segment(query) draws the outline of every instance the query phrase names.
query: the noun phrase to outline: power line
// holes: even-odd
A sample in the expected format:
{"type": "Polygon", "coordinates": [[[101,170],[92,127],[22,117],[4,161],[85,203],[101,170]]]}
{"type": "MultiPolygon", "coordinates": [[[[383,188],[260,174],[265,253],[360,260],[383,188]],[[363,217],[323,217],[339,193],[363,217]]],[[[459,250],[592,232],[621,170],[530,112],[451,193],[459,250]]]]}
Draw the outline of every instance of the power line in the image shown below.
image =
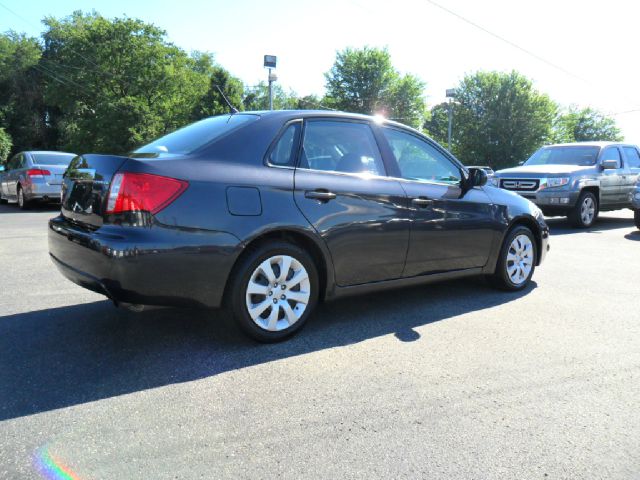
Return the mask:
{"type": "Polygon", "coordinates": [[[517,49],[541,62],[546,64],[568,75],[588,84],[592,84],[590,81],[568,70],[563,67],[552,62],[529,50],[502,36],[493,32],[469,19],[454,11],[432,0],[427,0],[427,2],[433,5],[480,30],[493,37],[517,49]]]}

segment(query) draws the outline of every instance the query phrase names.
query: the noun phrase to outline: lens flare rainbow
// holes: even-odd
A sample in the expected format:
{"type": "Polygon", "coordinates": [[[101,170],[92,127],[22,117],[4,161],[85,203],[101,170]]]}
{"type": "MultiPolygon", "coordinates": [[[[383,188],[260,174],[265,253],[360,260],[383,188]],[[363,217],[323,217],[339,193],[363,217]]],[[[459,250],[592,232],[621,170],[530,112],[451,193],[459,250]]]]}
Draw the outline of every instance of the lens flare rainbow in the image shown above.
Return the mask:
{"type": "Polygon", "coordinates": [[[52,454],[47,446],[46,446],[36,450],[35,461],[36,469],[46,478],[52,480],[80,480],[80,478],[68,467],[61,462],[57,457],[52,454]]]}

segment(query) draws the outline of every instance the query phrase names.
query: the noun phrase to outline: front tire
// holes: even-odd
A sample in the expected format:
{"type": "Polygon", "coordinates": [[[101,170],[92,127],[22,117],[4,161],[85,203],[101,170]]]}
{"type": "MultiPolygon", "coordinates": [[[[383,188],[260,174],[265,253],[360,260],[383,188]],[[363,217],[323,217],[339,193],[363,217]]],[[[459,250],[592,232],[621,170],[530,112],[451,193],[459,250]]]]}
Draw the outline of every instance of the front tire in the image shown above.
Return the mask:
{"type": "Polygon", "coordinates": [[[488,279],[493,286],[500,289],[510,291],[516,291],[524,289],[529,283],[535,270],[535,266],[537,255],[537,249],[534,236],[530,229],[524,226],[516,226],[506,237],[503,243],[497,264],[495,273],[491,276],[488,279]]]}
{"type": "Polygon", "coordinates": [[[640,229],[640,209],[636,209],[634,212],[634,221],[637,228],[640,229]]]}
{"type": "Polygon", "coordinates": [[[310,255],[298,246],[284,242],[271,242],[252,249],[235,268],[230,281],[228,293],[233,316],[238,326],[248,335],[258,341],[268,343],[280,341],[294,334],[303,327],[316,305],[319,294],[319,280],[316,266],[310,255]]]}
{"type": "Polygon", "coordinates": [[[568,218],[570,222],[574,227],[581,228],[588,228],[594,224],[599,214],[599,207],[598,200],[595,195],[595,194],[589,191],[582,191],[575,206],[569,215],[568,218]]]}

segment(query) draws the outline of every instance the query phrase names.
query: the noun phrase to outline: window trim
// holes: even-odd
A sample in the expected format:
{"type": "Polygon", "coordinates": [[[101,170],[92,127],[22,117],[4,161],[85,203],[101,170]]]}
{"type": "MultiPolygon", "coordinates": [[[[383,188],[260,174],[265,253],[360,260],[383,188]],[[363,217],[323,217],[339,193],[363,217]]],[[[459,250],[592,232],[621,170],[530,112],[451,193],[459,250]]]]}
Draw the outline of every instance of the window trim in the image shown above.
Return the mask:
{"type": "Polygon", "coordinates": [[[626,168],[623,159],[623,152],[621,152],[620,146],[616,144],[614,145],[608,145],[603,147],[599,156],[597,164],[601,166],[604,159],[604,154],[607,149],[615,149],[618,151],[619,163],[618,169],[626,168]]]}
{"type": "Polygon", "coordinates": [[[626,162],[628,168],[640,168],[640,152],[636,146],[634,145],[622,145],[621,148],[623,154],[625,158],[625,160],[630,160],[627,158],[627,154],[626,149],[630,149],[636,152],[636,153],[638,160],[638,165],[636,166],[631,165],[632,162],[627,161],[627,164],[626,162]]]}
{"type": "Polygon", "coordinates": [[[468,169],[448,151],[428,137],[408,129],[392,125],[380,125],[380,132],[382,137],[387,144],[390,157],[390,161],[394,162],[396,170],[401,174],[401,170],[390,143],[384,134],[384,129],[386,128],[400,132],[411,136],[431,146],[445,157],[460,173],[460,180],[457,184],[433,180],[423,179],[409,179],[401,176],[397,177],[390,177],[398,180],[422,184],[438,185],[450,187],[455,186],[462,188],[463,183],[468,179],[468,169]]]}
{"type": "Polygon", "coordinates": [[[314,116],[302,119],[303,125],[300,135],[300,138],[295,166],[296,169],[300,168],[302,170],[313,172],[319,172],[346,175],[362,179],[363,173],[343,172],[331,170],[324,170],[309,168],[302,168],[299,164],[304,145],[304,141],[306,130],[308,123],[316,121],[324,121],[339,122],[353,124],[361,124],[369,127],[380,157],[380,160],[384,171],[382,175],[367,174],[367,178],[378,179],[382,179],[395,178],[389,175],[388,167],[386,163],[383,147],[380,143],[376,130],[372,121],[363,119],[323,116],[314,116]]]}
{"type": "Polygon", "coordinates": [[[296,169],[298,164],[299,159],[300,149],[302,142],[304,127],[303,118],[295,118],[297,119],[292,119],[285,122],[269,145],[263,159],[263,164],[268,167],[272,168],[287,169],[296,169]],[[292,166],[286,165],[280,165],[274,164],[269,161],[269,157],[284,134],[291,125],[297,124],[298,123],[302,124],[295,140],[296,144],[294,150],[294,160],[292,166]]]}

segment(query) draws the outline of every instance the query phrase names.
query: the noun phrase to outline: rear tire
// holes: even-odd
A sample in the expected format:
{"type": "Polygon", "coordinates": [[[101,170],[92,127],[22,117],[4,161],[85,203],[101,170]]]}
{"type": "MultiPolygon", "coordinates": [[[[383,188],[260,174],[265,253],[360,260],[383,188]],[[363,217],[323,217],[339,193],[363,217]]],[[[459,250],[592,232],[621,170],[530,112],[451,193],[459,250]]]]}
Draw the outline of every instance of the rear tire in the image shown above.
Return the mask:
{"type": "Polygon", "coordinates": [[[537,255],[537,248],[535,239],[533,234],[529,228],[520,225],[512,229],[505,238],[500,253],[494,274],[488,277],[489,283],[496,288],[509,291],[516,291],[524,289],[529,283],[535,270],[535,266],[537,255]]]}
{"type": "Polygon", "coordinates": [[[637,228],[640,229],[640,209],[636,209],[634,212],[634,221],[637,228]]]}
{"type": "Polygon", "coordinates": [[[235,267],[230,279],[227,292],[229,305],[236,323],[246,334],[258,341],[266,343],[281,341],[292,335],[302,328],[316,306],[319,294],[319,280],[316,265],[308,253],[296,245],[280,241],[273,241],[254,248],[235,267]]]}
{"type": "Polygon", "coordinates": [[[592,191],[583,191],[580,195],[576,204],[570,213],[568,218],[572,226],[579,228],[588,228],[594,224],[599,214],[599,207],[598,200],[592,191]]]}
{"type": "Polygon", "coordinates": [[[7,204],[8,202],[8,200],[4,198],[4,197],[1,192],[0,190],[0,204],[7,204]]]}
{"type": "Polygon", "coordinates": [[[23,188],[19,185],[18,184],[17,191],[17,203],[19,208],[23,210],[27,210],[30,206],[30,202],[28,201],[24,195],[23,188]]]}

